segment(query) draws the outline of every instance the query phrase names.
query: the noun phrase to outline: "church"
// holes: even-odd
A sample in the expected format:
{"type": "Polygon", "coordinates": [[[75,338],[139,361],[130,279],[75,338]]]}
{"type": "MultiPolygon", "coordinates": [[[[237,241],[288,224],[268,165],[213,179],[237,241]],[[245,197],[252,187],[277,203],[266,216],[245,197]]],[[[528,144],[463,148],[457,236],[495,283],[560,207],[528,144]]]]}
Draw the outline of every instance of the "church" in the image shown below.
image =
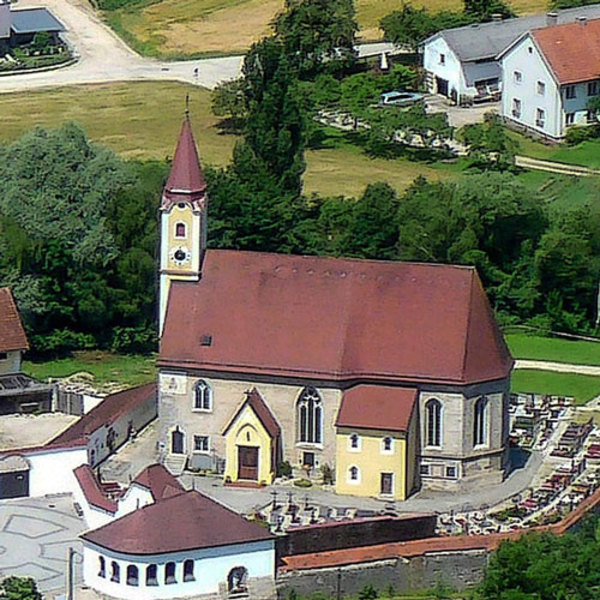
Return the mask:
{"type": "Polygon", "coordinates": [[[211,207],[188,115],[185,117],[160,206],[159,393],[159,441],[164,462],[175,474],[186,467],[218,471],[230,485],[269,485],[284,468],[302,478],[317,479],[331,473],[337,493],[401,501],[420,488],[463,490],[503,481],[508,459],[508,409],[510,377],[513,364],[475,267],[207,249],[207,223],[211,207]]]}

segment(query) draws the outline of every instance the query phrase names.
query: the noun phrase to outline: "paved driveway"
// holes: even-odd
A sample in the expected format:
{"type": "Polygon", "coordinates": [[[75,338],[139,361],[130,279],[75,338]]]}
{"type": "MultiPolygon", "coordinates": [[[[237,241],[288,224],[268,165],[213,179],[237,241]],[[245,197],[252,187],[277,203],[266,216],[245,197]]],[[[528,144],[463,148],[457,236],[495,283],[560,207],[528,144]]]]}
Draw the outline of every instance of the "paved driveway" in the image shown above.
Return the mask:
{"type": "MultiPolygon", "coordinates": [[[[79,533],[86,529],[83,519],[77,517],[73,509],[73,502],[70,494],[43,498],[32,498],[0,501],[0,578],[12,575],[33,577],[42,593],[52,590],[64,591],[67,550],[70,545],[81,553],[81,545],[78,539],[79,533]]],[[[81,567],[78,563],[76,579],[80,579],[81,567]]]]}

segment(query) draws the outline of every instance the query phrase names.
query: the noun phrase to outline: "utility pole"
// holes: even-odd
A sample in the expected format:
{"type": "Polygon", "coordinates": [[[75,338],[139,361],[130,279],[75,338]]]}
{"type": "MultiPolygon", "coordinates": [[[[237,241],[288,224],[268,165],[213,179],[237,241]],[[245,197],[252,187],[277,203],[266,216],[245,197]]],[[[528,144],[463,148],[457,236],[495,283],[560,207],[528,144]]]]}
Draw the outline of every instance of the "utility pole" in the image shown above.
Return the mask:
{"type": "Polygon", "coordinates": [[[73,582],[74,578],[73,569],[75,552],[73,548],[69,546],[67,557],[66,585],[66,600],[73,600],[73,582]]]}

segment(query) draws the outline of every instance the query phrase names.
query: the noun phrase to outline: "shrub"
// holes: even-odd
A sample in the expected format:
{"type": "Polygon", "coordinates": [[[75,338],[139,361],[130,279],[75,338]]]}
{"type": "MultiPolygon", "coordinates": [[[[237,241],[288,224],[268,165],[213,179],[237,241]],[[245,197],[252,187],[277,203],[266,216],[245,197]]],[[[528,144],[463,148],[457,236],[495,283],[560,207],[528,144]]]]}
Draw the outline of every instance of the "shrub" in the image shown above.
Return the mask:
{"type": "Polygon", "coordinates": [[[278,476],[287,478],[291,477],[292,473],[292,468],[289,462],[287,461],[282,461],[279,465],[278,472],[278,476]]]}
{"type": "Polygon", "coordinates": [[[592,126],[585,127],[577,126],[569,128],[565,137],[565,141],[568,145],[573,146],[587,140],[599,137],[600,133],[600,126],[596,125],[590,125],[592,126]]]}
{"type": "Polygon", "coordinates": [[[378,591],[370,584],[366,584],[360,591],[358,595],[358,600],[375,600],[378,596],[378,591]]]}
{"type": "Polygon", "coordinates": [[[302,478],[304,479],[299,479],[293,482],[296,487],[304,488],[307,488],[312,487],[312,483],[310,480],[306,479],[302,478]]]}

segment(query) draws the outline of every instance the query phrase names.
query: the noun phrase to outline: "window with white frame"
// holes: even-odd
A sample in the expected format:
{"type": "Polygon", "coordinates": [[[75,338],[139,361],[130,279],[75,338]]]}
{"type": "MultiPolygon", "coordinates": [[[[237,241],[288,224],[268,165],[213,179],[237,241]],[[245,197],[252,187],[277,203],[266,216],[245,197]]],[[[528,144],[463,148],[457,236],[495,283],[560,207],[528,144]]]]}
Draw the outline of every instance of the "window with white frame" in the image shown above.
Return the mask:
{"type": "Polygon", "coordinates": [[[184,582],[195,581],[194,570],[194,561],[190,559],[184,561],[183,566],[183,578],[184,582]]]}
{"type": "Polygon", "coordinates": [[[348,440],[348,449],[351,451],[359,451],[361,448],[361,439],[359,435],[355,433],[353,433],[349,435],[348,440]]]}
{"type": "Polygon", "coordinates": [[[576,98],[576,86],[574,85],[569,85],[565,86],[565,95],[566,99],[572,99],[576,98]]]}
{"type": "Polygon", "coordinates": [[[597,81],[591,81],[593,82],[588,82],[587,89],[587,95],[590,96],[595,96],[599,94],[599,82],[597,81]]]}
{"type": "Polygon", "coordinates": [[[210,449],[210,437],[205,435],[193,435],[194,448],[194,452],[201,453],[209,453],[210,449]]]}
{"type": "Polygon", "coordinates": [[[297,402],[297,412],[298,442],[305,443],[313,443],[318,444],[322,443],[322,430],[323,426],[322,419],[322,401],[320,396],[315,388],[308,387],[303,390],[297,402]]]}
{"type": "Polygon", "coordinates": [[[393,438],[390,436],[386,436],[382,439],[381,448],[381,452],[384,454],[389,454],[393,453],[394,448],[393,443],[393,438]]]}
{"type": "Polygon", "coordinates": [[[111,561],[111,576],[110,580],[113,582],[118,583],[120,582],[120,568],[119,564],[115,561],[111,561]]]}
{"type": "Polygon", "coordinates": [[[194,410],[211,411],[212,409],[212,392],[211,388],[207,382],[203,380],[199,380],[196,384],[194,390],[194,410]]]}
{"type": "Polygon", "coordinates": [[[146,569],[146,586],[158,586],[157,568],[157,564],[149,564],[146,569]]]}
{"type": "Polygon", "coordinates": [[[513,79],[515,83],[520,84],[522,81],[522,74],[520,71],[516,71],[516,69],[513,74],[513,79]]]}
{"type": "Polygon", "coordinates": [[[455,479],[457,476],[457,470],[456,466],[446,466],[445,470],[446,476],[447,478],[451,478],[455,479]]]}
{"type": "Polygon", "coordinates": [[[512,110],[511,112],[513,117],[518,118],[522,117],[521,116],[522,108],[522,104],[521,100],[517,98],[513,98],[512,103],[512,110]]]}
{"type": "Polygon", "coordinates": [[[537,81],[536,88],[536,93],[539,95],[544,96],[545,94],[546,87],[545,83],[541,81],[537,81]]]}
{"type": "Polygon", "coordinates": [[[426,445],[437,447],[441,446],[442,409],[442,406],[440,401],[436,399],[429,399],[425,405],[426,421],[426,445]]]}
{"type": "Polygon", "coordinates": [[[139,576],[138,567],[134,565],[127,565],[127,571],[126,584],[130,586],[139,586],[139,576]]]}
{"type": "Polygon", "coordinates": [[[353,465],[349,467],[348,472],[348,482],[353,484],[357,484],[360,483],[360,471],[358,467],[353,465]]]}
{"type": "Polygon", "coordinates": [[[180,239],[186,238],[186,224],[182,222],[177,222],[175,225],[175,238],[180,239]]]}
{"type": "Polygon", "coordinates": [[[165,566],[165,584],[170,585],[168,584],[173,584],[177,583],[176,574],[176,562],[167,562],[165,566]]]}
{"type": "Polygon", "coordinates": [[[536,126],[540,128],[543,128],[545,124],[545,112],[543,109],[537,108],[536,111],[536,126]]]}
{"type": "Polygon", "coordinates": [[[566,113],[565,117],[565,121],[566,125],[573,125],[575,121],[575,113],[573,112],[569,112],[571,113],[566,113]]]}
{"type": "Polygon", "coordinates": [[[488,410],[488,402],[487,397],[483,396],[477,400],[474,407],[473,446],[479,446],[487,443],[488,410]]]}
{"type": "Polygon", "coordinates": [[[106,562],[104,557],[100,556],[99,557],[99,568],[98,577],[105,578],[106,576],[106,562]]]}

